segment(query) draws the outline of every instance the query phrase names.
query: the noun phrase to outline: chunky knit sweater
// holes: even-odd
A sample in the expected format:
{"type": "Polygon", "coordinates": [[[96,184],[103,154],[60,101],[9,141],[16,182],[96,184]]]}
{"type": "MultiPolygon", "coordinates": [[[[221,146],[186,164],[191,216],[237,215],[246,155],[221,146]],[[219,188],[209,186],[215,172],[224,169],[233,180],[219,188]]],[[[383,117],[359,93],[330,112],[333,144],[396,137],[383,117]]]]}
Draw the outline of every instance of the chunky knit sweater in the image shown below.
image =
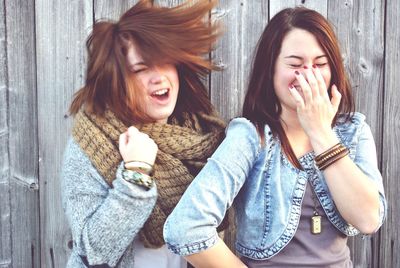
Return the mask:
{"type": "MultiPolygon", "coordinates": [[[[137,234],[149,216],[155,204],[158,190],[154,187],[147,191],[139,186],[126,182],[121,176],[122,164],[118,168],[116,177],[111,188],[94,167],[89,159],[74,140],[70,138],[64,154],[64,162],[61,179],[62,195],[63,206],[74,238],[80,238],[74,240],[73,251],[66,267],[76,268],[85,267],[84,262],[108,265],[112,267],[133,267],[134,257],[133,239],[137,234]]],[[[109,267],[107,266],[95,266],[99,267],[109,267]]]]}

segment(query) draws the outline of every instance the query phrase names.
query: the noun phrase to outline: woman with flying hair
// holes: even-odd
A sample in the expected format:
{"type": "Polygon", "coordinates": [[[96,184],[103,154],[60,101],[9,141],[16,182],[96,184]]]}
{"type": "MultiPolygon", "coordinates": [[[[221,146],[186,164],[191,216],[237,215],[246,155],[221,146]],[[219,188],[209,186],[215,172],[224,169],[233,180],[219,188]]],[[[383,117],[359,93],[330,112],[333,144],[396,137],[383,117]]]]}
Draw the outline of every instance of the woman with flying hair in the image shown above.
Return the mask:
{"type": "Polygon", "coordinates": [[[163,224],[187,187],[220,143],[224,135],[224,123],[214,112],[201,78],[216,66],[202,56],[210,52],[218,35],[218,25],[203,21],[217,1],[199,0],[193,5],[188,3],[172,8],[152,6],[151,1],[141,0],[121,17],[118,22],[99,21],[94,24],[92,32],[87,41],[88,61],[85,85],[76,93],[70,108],[71,114],[75,116],[72,134],[64,154],[62,174],[62,194],[63,206],[72,232],[73,248],[67,267],[146,267],[168,268],[186,267],[186,260],[169,252],[166,248],[162,233],[163,224]]]}
{"type": "Polygon", "coordinates": [[[383,223],[386,213],[386,203],[381,175],[378,168],[374,139],[363,114],[354,112],[354,102],[350,86],[341,57],[338,41],[329,22],[318,12],[302,7],[284,9],[275,15],[266,26],[258,44],[243,108],[243,118],[236,118],[229,123],[225,139],[187,190],[164,225],[164,237],[169,247],[177,254],[186,255],[187,259],[197,267],[245,267],[353,267],[346,239],[359,233],[370,234],[376,232],[383,223]],[[240,259],[233,255],[217,235],[215,228],[221,221],[227,208],[233,203],[235,207],[237,228],[236,249],[240,259]]]}

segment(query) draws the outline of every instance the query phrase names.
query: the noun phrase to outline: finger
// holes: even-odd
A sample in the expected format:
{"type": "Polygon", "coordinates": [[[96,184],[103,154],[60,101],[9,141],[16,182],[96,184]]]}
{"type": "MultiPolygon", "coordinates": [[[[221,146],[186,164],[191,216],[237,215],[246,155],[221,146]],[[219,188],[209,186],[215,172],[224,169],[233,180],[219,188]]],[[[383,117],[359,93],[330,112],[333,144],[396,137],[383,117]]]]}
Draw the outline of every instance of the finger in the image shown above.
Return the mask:
{"type": "Polygon", "coordinates": [[[313,98],[317,97],[320,95],[319,88],[319,84],[314,74],[313,70],[307,67],[309,66],[304,66],[304,70],[305,76],[311,89],[312,94],[313,98]]]}
{"type": "Polygon", "coordinates": [[[314,64],[312,67],[313,72],[318,84],[319,90],[319,95],[323,97],[329,99],[329,96],[327,90],[327,86],[320,70],[317,65],[314,64]]]}
{"type": "Polygon", "coordinates": [[[303,99],[299,93],[293,85],[289,85],[289,91],[294,100],[295,100],[297,109],[303,109],[305,105],[303,99]]]}
{"type": "Polygon", "coordinates": [[[305,106],[310,103],[312,103],[312,92],[310,87],[308,83],[303,75],[297,71],[295,71],[295,76],[302,90],[304,97],[304,104],[305,106]]]}
{"type": "Polygon", "coordinates": [[[331,93],[332,91],[332,97],[331,101],[332,105],[336,112],[338,109],[340,104],[341,98],[341,94],[338,90],[336,85],[333,85],[332,88],[331,93]]]}

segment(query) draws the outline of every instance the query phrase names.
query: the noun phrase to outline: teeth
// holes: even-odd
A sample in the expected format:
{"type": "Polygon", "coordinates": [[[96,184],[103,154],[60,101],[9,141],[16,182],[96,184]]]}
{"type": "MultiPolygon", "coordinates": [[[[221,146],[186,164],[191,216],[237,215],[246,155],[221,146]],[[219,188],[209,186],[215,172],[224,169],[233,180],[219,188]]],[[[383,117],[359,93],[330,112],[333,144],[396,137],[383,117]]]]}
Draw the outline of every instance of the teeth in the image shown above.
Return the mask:
{"type": "Polygon", "coordinates": [[[152,94],[152,95],[156,95],[160,96],[166,94],[168,91],[168,89],[161,89],[157,91],[152,94]]]}

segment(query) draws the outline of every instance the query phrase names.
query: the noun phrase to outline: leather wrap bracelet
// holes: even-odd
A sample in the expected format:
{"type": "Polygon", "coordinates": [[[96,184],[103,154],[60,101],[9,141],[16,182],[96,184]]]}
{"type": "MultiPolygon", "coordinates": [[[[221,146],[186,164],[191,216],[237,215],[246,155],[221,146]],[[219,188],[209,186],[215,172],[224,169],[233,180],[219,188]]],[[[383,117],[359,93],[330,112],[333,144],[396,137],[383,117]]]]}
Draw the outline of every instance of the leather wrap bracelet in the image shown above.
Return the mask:
{"type": "Polygon", "coordinates": [[[323,170],[337,161],[342,158],[349,154],[349,150],[341,143],[337,143],[337,144],[333,146],[324,152],[315,157],[315,162],[319,170],[323,170]]]}

